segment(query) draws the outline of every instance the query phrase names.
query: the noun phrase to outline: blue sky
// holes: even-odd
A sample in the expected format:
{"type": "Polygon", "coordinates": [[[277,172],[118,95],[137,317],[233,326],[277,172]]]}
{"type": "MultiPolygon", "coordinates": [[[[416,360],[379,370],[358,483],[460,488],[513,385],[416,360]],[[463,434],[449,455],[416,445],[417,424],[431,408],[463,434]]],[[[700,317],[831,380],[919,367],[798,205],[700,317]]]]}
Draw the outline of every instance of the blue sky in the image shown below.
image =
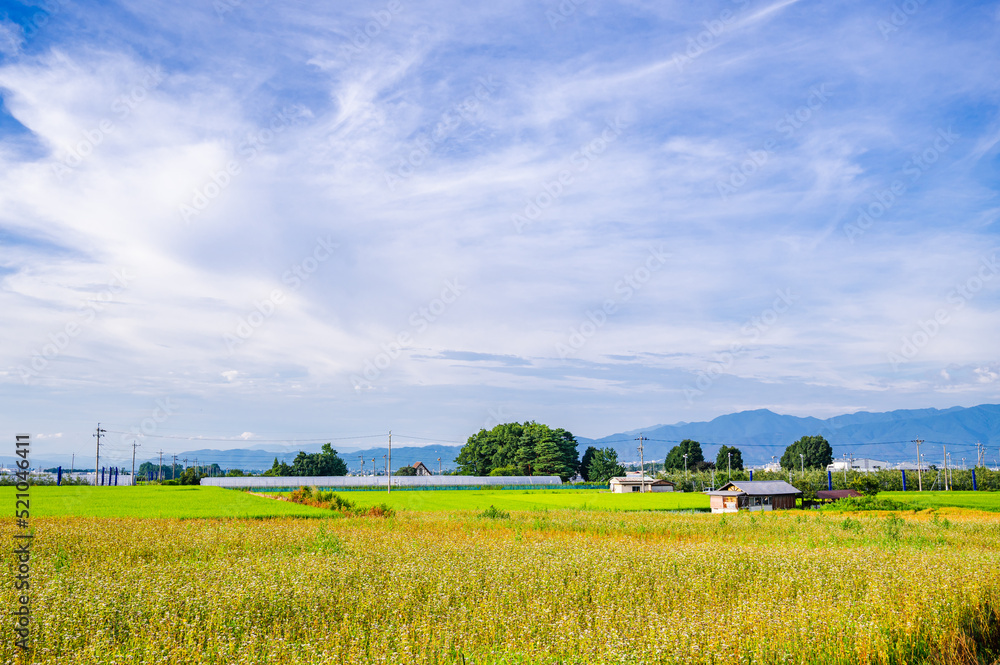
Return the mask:
{"type": "Polygon", "coordinates": [[[337,437],[343,448],[371,445],[359,436],[394,430],[394,442],[457,441],[499,421],[536,419],[590,438],[659,423],[702,420],[747,408],[825,417],[845,412],[995,403],[1000,395],[1000,360],[997,355],[1000,9],[995,3],[636,2],[356,3],[345,9],[272,1],[82,3],[53,0],[39,5],[4,4],[0,12],[0,252],[2,430],[37,434],[41,452],[90,454],[97,421],[115,432],[106,454],[124,459],[131,451],[120,431],[145,430],[145,448],[202,448],[157,437],[195,435],[220,439],[212,447],[337,437]]]}

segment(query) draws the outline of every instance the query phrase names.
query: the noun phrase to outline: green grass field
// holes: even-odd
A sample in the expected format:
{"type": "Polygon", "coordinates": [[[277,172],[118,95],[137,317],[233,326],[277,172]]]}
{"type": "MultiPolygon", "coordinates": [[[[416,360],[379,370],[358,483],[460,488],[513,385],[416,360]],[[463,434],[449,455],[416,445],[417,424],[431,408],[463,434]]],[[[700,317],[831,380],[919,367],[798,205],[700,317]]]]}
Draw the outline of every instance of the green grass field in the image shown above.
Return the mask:
{"type": "Polygon", "coordinates": [[[995,512],[1000,512],[1000,492],[974,492],[970,491],[958,492],[951,491],[925,492],[907,491],[909,492],[881,492],[878,496],[888,498],[922,508],[933,508],[948,507],[967,508],[995,512]]]}
{"type": "Polygon", "coordinates": [[[529,511],[565,509],[605,511],[620,511],[709,510],[709,497],[699,493],[682,493],[678,492],[635,494],[612,494],[605,490],[443,490],[439,491],[396,491],[389,493],[384,491],[344,492],[340,495],[362,507],[383,503],[399,511],[442,511],[465,510],[482,511],[490,506],[509,511],[529,511]]]}
{"type": "MultiPolygon", "coordinates": [[[[199,487],[141,486],[137,487],[39,486],[30,489],[30,517],[136,517],[159,518],[258,518],[296,516],[317,517],[330,516],[330,511],[251,495],[247,493],[213,487],[199,487]]],[[[16,490],[13,486],[0,487],[0,496],[13,511],[16,490]]]]}

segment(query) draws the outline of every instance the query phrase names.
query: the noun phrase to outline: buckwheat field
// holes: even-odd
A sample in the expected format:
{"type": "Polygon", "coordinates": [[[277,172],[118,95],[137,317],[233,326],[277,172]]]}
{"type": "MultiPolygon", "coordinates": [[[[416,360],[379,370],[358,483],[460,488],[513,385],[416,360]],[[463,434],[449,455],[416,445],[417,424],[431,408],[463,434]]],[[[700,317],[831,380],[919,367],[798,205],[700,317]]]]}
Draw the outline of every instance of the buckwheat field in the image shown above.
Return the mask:
{"type": "MultiPolygon", "coordinates": [[[[1000,657],[1000,515],[962,511],[848,515],[801,512],[725,515],[567,511],[399,513],[392,517],[241,519],[36,518],[32,571],[32,651],[25,658],[8,638],[0,642],[0,662],[77,663],[873,663],[993,663],[1000,657]]],[[[13,584],[3,586],[0,622],[12,626],[13,584]]],[[[3,525],[4,551],[13,551],[14,525],[3,525]]],[[[15,563],[6,556],[10,580],[15,563]]]]}

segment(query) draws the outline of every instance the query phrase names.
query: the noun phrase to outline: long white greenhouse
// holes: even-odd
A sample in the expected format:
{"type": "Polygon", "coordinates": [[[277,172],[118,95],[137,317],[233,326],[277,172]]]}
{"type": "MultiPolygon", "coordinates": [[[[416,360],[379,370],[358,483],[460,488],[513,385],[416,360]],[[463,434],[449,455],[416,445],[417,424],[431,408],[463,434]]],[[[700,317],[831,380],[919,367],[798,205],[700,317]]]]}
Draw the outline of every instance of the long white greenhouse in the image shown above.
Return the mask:
{"type": "Polygon", "coordinates": [[[489,486],[495,487],[546,486],[562,485],[560,476],[461,476],[439,475],[434,476],[332,476],[316,477],[302,476],[268,477],[261,476],[249,477],[226,477],[202,478],[200,484],[206,486],[215,486],[227,488],[260,489],[296,488],[302,486],[316,487],[321,489],[342,488],[385,488],[389,479],[393,488],[451,488],[489,486]]]}

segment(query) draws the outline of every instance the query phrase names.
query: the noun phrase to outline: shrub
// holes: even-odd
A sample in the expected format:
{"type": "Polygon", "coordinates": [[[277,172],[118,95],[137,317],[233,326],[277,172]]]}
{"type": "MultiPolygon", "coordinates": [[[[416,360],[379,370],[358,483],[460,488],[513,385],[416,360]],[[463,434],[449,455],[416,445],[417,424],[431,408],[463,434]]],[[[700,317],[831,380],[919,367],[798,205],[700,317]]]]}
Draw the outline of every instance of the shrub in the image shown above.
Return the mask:
{"type": "Polygon", "coordinates": [[[480,517],[490,519],[510,519],[510,512],[495,508],[492,504],[485,510],[479,514],[480,517]]]}

